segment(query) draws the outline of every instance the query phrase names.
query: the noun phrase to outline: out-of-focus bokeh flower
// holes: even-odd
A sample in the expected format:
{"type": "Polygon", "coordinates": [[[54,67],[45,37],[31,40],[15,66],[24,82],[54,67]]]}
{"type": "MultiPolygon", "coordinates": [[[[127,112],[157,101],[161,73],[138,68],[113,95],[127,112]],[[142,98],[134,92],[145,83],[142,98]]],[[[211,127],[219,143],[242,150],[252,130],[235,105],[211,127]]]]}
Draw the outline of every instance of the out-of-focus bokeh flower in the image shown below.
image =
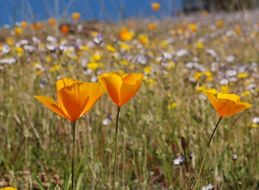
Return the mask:
{"type": "Polygon", "coordinates": [[[149,43],[149,39],[147,35],[141,34],[141,36],[140,34],[138,38],[141,44],[146,45],[149,43]]]}
{"type": "Polygon", "coordinates": [[[198,28],[197,24],[193,23],[189,23],[188,25],[188,29],[194,33],[196,33],[198,29],[198,28]]]}
{"type": "Polygon", "coordinates": [[[53,27],[57,25],[57,20],[54,18],[52,17],[48,19],[48,24],[53,27]]]}
{"type": "Polygon", "coordinates": [[[20,27],[15,27],[14,30],[15,34],[18,36],[22,35],[23,33],[23,29],[20,27]]]}
{"type": "Polygon", "coordinates": [[[20,25],[21,25],[21,28],[26,29],[28,25],[26,21],[22,21],[20,25]]]}
{"type": "Polygon", "coordinates": [[[65,35],[69,34],[69,33],[71,30],[71,26],[67,24],[63,24],[59,26],[60,32],[65,35]]]}
{"type": "Polygon", "coordinates": [[[156,2],[152,3],[151,2],[151,7],[154,12],[157,12],[160,8],[160,6],[161,8],[160,3],[156,2]]]}
{"type": "Polygon", "coordinates": [[[80,20],[81,14],[78,12],[74,12],[74,14],[73,12],[71,16],[74,21],[76,21],[80,20]]]}
{"type": "Polygon", "coordinates": [[[134,34],[131,30],[130,32],[127,28],[122,28],[119,32],[119,39],[123,41],[128,41],[132,40],[133,36],[134,38],[134,34]]]}
{"type": "Polygon", "coordinates": [[[152,31],[156,29],[158,24],[156,22],[152,22],[150,23],[149,23],[147,27],[148,27],[148,30],[152,31]]]}

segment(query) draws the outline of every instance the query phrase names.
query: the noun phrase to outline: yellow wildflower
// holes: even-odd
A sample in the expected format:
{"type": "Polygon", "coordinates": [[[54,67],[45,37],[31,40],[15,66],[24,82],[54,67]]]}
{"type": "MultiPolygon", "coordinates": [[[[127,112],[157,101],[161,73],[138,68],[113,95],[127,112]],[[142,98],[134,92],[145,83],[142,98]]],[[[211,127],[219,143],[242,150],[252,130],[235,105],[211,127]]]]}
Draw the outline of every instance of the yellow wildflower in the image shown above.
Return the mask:
{"type": "Polygon", "coordinates": [[[198,29],[197,25],[195,23],[192,23],[188,24],[188,29],[194,33],[196,33],[198,29]]]}
{"type": "Polygon", "coordinates": [[[172,109],[176,108],[177,105],[176,102],[173,102],[171,103],[167,106],[168,110],[172,110],[172,109]]]}
{"type": "Polygon", "coordinates": [[[198,41],[195,46],[196,46],[197,49],[204,49],[204,43],[202,41],[198,41]]]}
{"type": "Polygon", "coordinates": [[[90,48],[86,45],[81,45],[80,48],[81,51],[88,51],[89,49],[90,48]]]}
{"type": "Polygon", "coordinates": [[[230,92],[229,87],[230,86],[224,85],[222,86],[221,87],[221,92],[224,93],[229,93],[230,92]]]}
{"type": "Polygon", "coordinates": [[[23,29],[20,27],[15,27],[14,29],[15,35],[19,36],[23,34],[23,29]]]}
{"type": "Polygon", "coordinates": [[[140,35],[139,35],[138,39],[141,44],[146,45],[149,43],[149,39],[147,35],[142,34],[140,35]]]}
{"type": "Polygon", "coordinates": [[[120,49],[125,51],[129,51],[131,49],[129,45],[125,43],[120,43],[120,49]]]}
{"type": "Polygon", "coordinates": [[[194,89],[198,92],[203,92],[205,89],[205,87],[201,86],[199,86],[194,89]]]}
{"type": "Polygon", "coordinates": [[[241,95],[242,97],[246,97],[251,95],[250,91],[246,90],[242,92],[241,95]]]}
{"type": "Polygon", "coordinates": [[[15,51],[16,49],[16,53],[18,56],[19,57],[23,56],[24,52],[23,48],[19,47],[16,47],[15,51]]]}
{"type": "Polygon", "coordinates": [[[7,37],[6,40],[7,45],[12,46],[14,45],[15,41],[12,37],[7,37]]]}
{"type": "Polygon", "coordinates": [[[102,55],[101,52],[98,51],[96,52],[91,56],[90,60],[93,62],[97,62],[101,60],[102,59],[102,55]]]}
{"type": "Polygon", "coordinates": [[[99,68],[103,68],[103,64],[101,63],[95,62],[91,62],[87,64],[87,67],[92,70],[94,71],[99,68]]]}
{"type": "Polygon", "coordinates": [[[237,75],[237,76],[239,79],[243,79],[248,77],[248,73],[244,72],[242,72],[237,75]]]}
{"type": "Polygon", "coordinates": [[[56,72],[60,70],[61,68],[61,66],[59,65],[56,65],[52,66],[49,70],[49,72],[56,72]]]}
{"type": "Polygon", "coordinates": [[[195,72],[194,74],[194,78],[196,81],[200,79],[203,75],[203,73],[201,72],[195,72]]]}
{"type": "Polygon", "coordinates": [[[144,69],[144,73],[147,75],[149,75],[151,73],[152,69],[152,67],[150,66],[146,66],[144,69]]]}
{"type": "Polygon", "coordinates": [[[106,44],[106,49],[111,52],[114,53],[116,52],[116,50],[113,46],[108,44],[107,46],[106,44]]]}

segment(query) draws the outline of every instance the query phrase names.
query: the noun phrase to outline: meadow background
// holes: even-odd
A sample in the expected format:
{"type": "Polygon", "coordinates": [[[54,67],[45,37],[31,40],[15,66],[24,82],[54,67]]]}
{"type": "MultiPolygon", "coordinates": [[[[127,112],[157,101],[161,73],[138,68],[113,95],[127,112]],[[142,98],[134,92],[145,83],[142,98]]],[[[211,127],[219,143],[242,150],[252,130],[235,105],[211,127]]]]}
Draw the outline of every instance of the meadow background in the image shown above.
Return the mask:
{"type": "MultiPolygon", "coordinates": [[[[241,99],[252,104],[252,108],[237,115],[223,120],[212,143],[201,179],[196,189],[220,189],[255,190],[259,189],[259,135],[258,130],[259,120],[258,97],[259,71],[258,67],[259,57],[259,12],[254,1],[231,1],[226,5],[217,0],[212,7],[205,4],[195,4],[187,9],[188,14],[182,14],[187,10],[183,1],[171,1],[179,6],[169,11],[163,1],[158,1],[161,5],[159,10],[152,10],[151,1],[143,1],[140,5],[124,0],[124,7],[132,6],[124,19],[119,12],[120,8],[109,10],[109,5],[98,2],[95,9],[91,9],[93,17],[88,17],[83,6],[77,10],[72,0],[67,11],[61,6],[49,14],[38,12],[41,6],[29,4],[36,13],[23,18],[22,10],[28,10],[19,5],[20,1],[0,1],[10,14],[16,12],[17,17],[7,17],[1,10],[0,52],[0,187],[13,186],[21,190],[34,189],[69,189],[71,148],[71,128],[69,123],[44,107],[33,98],[34,95],[45,95],[56,99],[55,83],[57,79],[66,77],[95,82],[100,74],[110,71],[125,73],[138,72],[144,75],[142,87],[135,97],[121,109],[118,142],[119,189],[189,189],[199,169],[208,139],[219,117],[202,92],[206,89],[241,95],[241,99]],[[116,15],[109,20],[104,15],[116,15]],[[144,7],[142,16],[140,7],[144,7]],[[71,14],[78,11],[79,14],[71,14]]],[[[116,107],[105,94],[86,115],[78,121],[76,138],[77,148],[76,167],[77,189],[107,189],[111,181],[111,173],[113,166],[113,140],[115,128],[116,107]]],[[[68,1],[52,1],[64,5],[68,1]]],[[[50,10],[56,8],[49,3],[50,10]]],[[[34,1],[40,3],[44,1],[34,1]]]]}

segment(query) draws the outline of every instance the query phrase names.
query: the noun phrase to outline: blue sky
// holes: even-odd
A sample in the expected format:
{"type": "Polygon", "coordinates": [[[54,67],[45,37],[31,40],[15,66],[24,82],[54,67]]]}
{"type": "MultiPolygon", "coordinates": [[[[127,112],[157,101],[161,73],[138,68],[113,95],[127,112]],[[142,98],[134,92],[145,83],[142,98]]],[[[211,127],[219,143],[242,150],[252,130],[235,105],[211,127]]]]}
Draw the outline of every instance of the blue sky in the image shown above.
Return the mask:
{"type": "Polygon", "coordinates": [[[76,11],[81,13],[83,19],[88,20],[107,20],[116,21],[120,19],[123,14],[123,18],[138,17],[149,17],[151,16],[160,18],[170,16],[181,10],[183,0],[116,0],[0,0],[0,25],[3,25],[7,24],[11,25],[15,23],[24,20],[32,22],[35,21],[44,20],[50,17],[63,18],[69,17],[67,16],[76,11]],[[149,6],[153,2],[161,2],[161,10],[157,13],[153,14],[149,6]]]}

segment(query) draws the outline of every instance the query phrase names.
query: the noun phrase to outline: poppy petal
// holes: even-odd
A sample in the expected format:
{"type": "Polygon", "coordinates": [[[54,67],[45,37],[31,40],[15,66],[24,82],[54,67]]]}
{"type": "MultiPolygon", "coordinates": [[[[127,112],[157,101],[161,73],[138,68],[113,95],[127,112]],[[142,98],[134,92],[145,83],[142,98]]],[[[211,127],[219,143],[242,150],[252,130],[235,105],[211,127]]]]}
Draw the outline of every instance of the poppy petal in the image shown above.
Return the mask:
{"type": "Polygon", "coordinates": [[[52,111],[65,118],[67,118],[67,117],[57,104],[53,99],[43,96],[34,96],[34,98],[35,98],[44,105],[52,111]]]}
{"type": "Polygon", "coordinates": [[[70,86],[75,83],[80,81],[68,78],[64,78],[59,80],[56,82],[56,90],[58,91],[62,89],[62,88],[66,86],[70,86]]]}
{"type": "Polygon", "coordinates": [[[205,93],[205,94],[211,103],[215,110],[217,110],[218,109],[220,105],[218,104],[217,99],[212,93],[206,92],[205,93]]]}
{"type": "Polygon", "coordinates": [[[223,115],[228,117],[238,113],[242,111],[251,107],[251,105],[247,103],[233,103],[233,105],[228,107],[228,109],[224,110],[224,111],[223,115]]]}
{"type": "Polygon", "coordinates": [[[57,92],[58,98],[58,102],[63,112],[66,113],[71,121],[74,121],[80,117],[89,99],[84,93],[88,90],[87,87],[88,86],[85,86],[83,82],[76,82],[69,86],[63,87],[62,89],[57,92]]]}
{"type": "Polygon", "coordinates": [[[100,78],[101,81],[105,87],[110,97],[112,98],[113,102],[117,104],[118,105],[120,101],[120,89],[122,84],[122,80],[120,76],[118,74],[114,73],[109,73],[107,74],[103,74],[100,78]]]}
{"type": "Polygon", "coordinates": [[[91,108],[99,98],[103,95],[104,91],[104,88],[102,84],[100,83],[85,83],[87,91],[85,92],[84,92],[87,97],[88,95],[89,99],[89,100],[86,105],[82,113],[80,114],[82,115],[89,111],[91,108]]]}
{"type": "Polygon", "coordinates": [[[120,106],[126,103],[133,97],[134,97],[137,92],[141,86],[141,81],[136,81],[134,85],[130,85],[125,83],[123,83],[121,87],[121,91],[120,93],[121,95],[120,106]]]}
{"type": "Polygon", "coordinates": [[[220,99],[225,99],[230,100],[235,102],[239,102],[240,101],[240,97],[238,95],[234,94],[228,94],[218,93],[217,98],[220,99]]]}
{"type": "Polygon", "coordinates": [[[141,81],[143,77],[143,75],[141,74],[136,73],[132,73],[130,74],[124,75],[123,78],[123,82],[129,84],[133,85],[137,82],[135,81],[141,81]]]}

